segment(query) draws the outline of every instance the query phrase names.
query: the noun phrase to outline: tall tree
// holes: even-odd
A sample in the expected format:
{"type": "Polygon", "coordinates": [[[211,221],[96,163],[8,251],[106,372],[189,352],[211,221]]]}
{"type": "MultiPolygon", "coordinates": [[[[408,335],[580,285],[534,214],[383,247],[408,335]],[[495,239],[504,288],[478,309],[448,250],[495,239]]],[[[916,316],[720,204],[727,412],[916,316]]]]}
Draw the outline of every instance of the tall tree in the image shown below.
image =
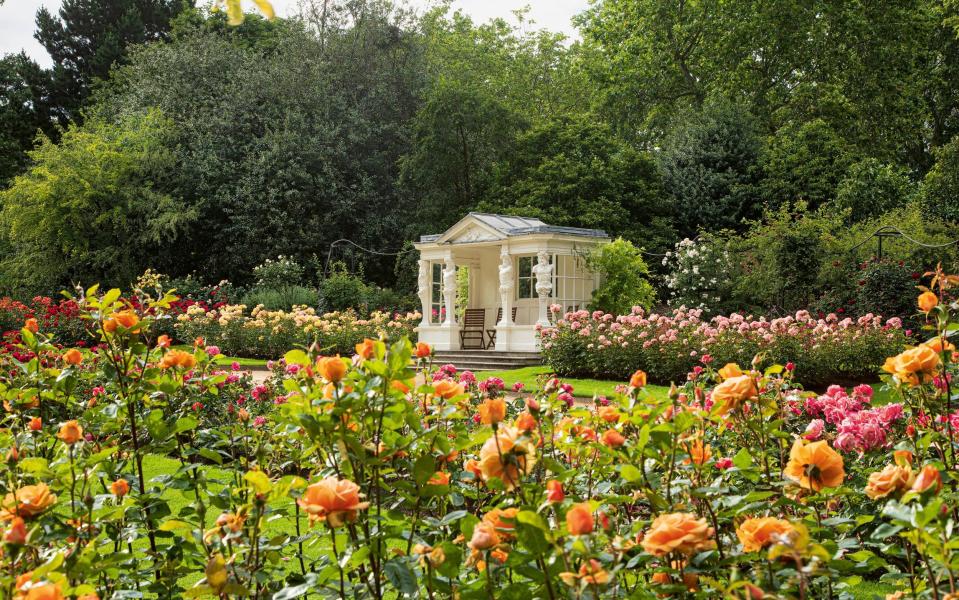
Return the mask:
{"type": "Polygon", "coordinates": [[[760,215],[760,206],[756,199],[755,185],[758,177],[761,143],[753,116],[743,108],[732,104],[707,105],[703,111],[690,113],[665,141],[659,156],[665,191],[671,197],[677,213],[677,228],[681,235],[694,235],[699,229],[712,230],[727,228],[742,228],[744,221],[760,215]]]}
{"type": "Polygon", "coordinates": [[[660,251],[669,245],[674,234],[669,225],[671,210],[662,187],[661,176],[655,160],[650,154],[638,151],[613,133],[609,126],[591,117],[558,119],[536,125],[519,136],[515,145],[496,167],[494,178],[481,209],[538,217],[551,224],[605,229],[609,234],[626,237],[649,250],[660,251]]]}
{"type": "Polygon", "coordinates": [[[57,136],[56,125],[65,123],[65,117],[51,99],[51,82],[49,74],[22,52],[7,55],[0,59],[0,189],[15,175],[23,171],[29,162],[27,153],[32,147],[39,132],[49,136],[57,136]]]}
{"type": "Polygon", "coordinates": [[[54,61],[54,77],[62,106],[74,114],[89,94],[93,80],[107,78],[112,67],[124,59],[129,45],[167,39],[172,19],[184,8],[193,5],[193,0],[64,0],[56,16],[42,6],[37,12],[35,37],[45,48],[54,61]]]}
{"type": "MultiPolygon", "coordinates": [[[[281,253],[307,260],[314,254],[325,256],[333,240],[346,237],[366,247],[398,249],[411,216],[395,186],[400,158],[408,148],[408,124],[417,106],[422,69],[418,45],[408,23],[397,24],[388,6],[381,11],[371,2],[367,12],[349,26],[322,39],[298,23],[287,23],[259,29],[268,44],[205,27],[179,30],[171,43],[140,46],[130,56],[129,63],[114,72],[109,89],[104,90],[92,112],[112,121],[156,105],[177,124],[174,143],[179,169],[170,191],[200,213],[172,271],[186,273],[202,264],[207,277],[243,280],[254,266],[281,253]]],[[[378,282],[392,279],[392,263],[366,256],[365,272],[378,282]]]]}

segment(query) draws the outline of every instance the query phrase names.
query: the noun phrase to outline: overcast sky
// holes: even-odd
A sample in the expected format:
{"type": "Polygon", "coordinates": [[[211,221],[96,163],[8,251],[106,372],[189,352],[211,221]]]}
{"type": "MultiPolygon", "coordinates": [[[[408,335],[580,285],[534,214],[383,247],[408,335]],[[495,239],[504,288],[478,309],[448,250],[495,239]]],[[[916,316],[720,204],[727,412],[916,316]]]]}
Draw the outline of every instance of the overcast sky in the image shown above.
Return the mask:
{"type": "MultiPolygon", "coordinates": [[[[544,28],[576,36],[575,30],[570,22],[571,17],[588,7],[588,0],[454,0],[453,7],[461,9],[478,21],[485,21],[495,17],[513,19],[512,11],[529,5],[530,9],[528,17],[536,23],[535,28],[544,28]]],[[[62,0],[5,0],[0,7],[0,55],[23,50],[43,66],[50,66],[50,59],[40,44],[33,38],[35,13],[40,6],[46,6],[54,13],[62,0]]],[[[287,16],[294,10],[299,0],[273,0],[273,4],[279,16],[287,16]]],[[[413,7],[422,8],[431,4],[430,0],[407,0],[413,7]]],[[[252,2],[244,0],[244,8],[252,7],[252,2]]]]}

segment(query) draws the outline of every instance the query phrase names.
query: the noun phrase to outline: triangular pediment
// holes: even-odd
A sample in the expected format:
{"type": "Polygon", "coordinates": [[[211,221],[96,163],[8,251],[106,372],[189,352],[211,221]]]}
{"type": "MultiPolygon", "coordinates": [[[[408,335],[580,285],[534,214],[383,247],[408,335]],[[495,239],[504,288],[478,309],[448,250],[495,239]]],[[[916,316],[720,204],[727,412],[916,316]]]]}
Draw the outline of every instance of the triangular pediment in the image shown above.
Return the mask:
{"type": "Polygon", "coordinates": [[[472,215],[468,215],[444,233],[437,241],[437,243],[466,243],[483,242],[503,240],[507,237],[506,233],[495,228],[481,221],[472,215]]]}

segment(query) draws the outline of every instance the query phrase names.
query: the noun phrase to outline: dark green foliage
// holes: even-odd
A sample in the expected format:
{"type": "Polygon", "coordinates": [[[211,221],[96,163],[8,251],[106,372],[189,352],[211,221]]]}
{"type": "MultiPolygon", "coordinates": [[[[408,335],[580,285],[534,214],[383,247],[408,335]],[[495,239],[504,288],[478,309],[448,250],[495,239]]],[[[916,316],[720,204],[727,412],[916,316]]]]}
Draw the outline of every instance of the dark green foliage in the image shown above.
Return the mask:
{"type": "Polygon", "coordinates": [[[344,263],[335,263],[330,267],[330,271],[321,282],[320,292],[324,309],[328,311],[338,311],[353,308],[365,313],[370,293],[370,289],[361,276],[348,271],[344,263]]]}
{"type": "Polygon", "coordinates": [[[658,167],[649,153],[640,152],[613,133],[609,126],[590,117],[548,121],[535,126],[519,136],[511,153],[498,167],[485,204],[481,205],[482,210],[537,217],[550,224],[603,229],[613,236],[621,236],[643,243],[649,249],[662,251],[673,237],[669,223],[671,215],[662,187],[658,167]]]}
{"type": "Polygon", "coordinates": [[[904,170],[893,165],[883,164],[876,159],[866,159],[850,166],[846,176],[840,183],[836,191],[835,206],[840,210],[847,210],[852,219],[859,221],[877,217],[907,203],[915,192],[915,185],[904,170]]]}
{"type": "Polygon", "coordinates": [[[694,235],[698,229],[714,230],[726,228],[741,229],[745,219],[756,218],[759,210],[754,187],[758,175],[757,164],[761,147],[754,120],[743,108],[729,104],[716,104],[699,113],[688,114],[677,124],[659,156],[665,191],[671,197],[677,213],[676,224],[681,235],[694,235]]]}
{"type": "Polygon", "coordinates": [[[51,89],[52,83],[49,72],[42,69],[24,53],[7,55],[0,59],[0,187],[4,186],[15,175],[23,171],[29,163],[27,153],[32,147],[39,132],[55,139],[59,136],[55,126],[64,121],[62,111],[55,104],[51,89]]]}
{"type": "Polygon", "coordinates": [[[769,141],[763,155],[764,178],[761,186],[763,198],[770,207],[775,208],[802,200],[809,208],[814,210],[836,196],[836,188],[846,175],[851,159],[849,144],[823,120],[818,119],[805,123],[788,125],[780,129],[769,141]]]}
{"type": "Polygon", "coordinates": [[[37,13],[35,38],[43,45],[54,61],[53,80],[64,109],[71,113],[75,112],[89,94],[94,80],[107,80],[112,66],[123,61],[129,45],[167,39],[173,17],[186,7],[192,6],[193,0],[64,0],[56,16],[42,6],[37,13]]]}
{"type": "Polygon", "coordinates": [[[936,151],[936,164],[925,177],[923,192],[925,208],[928,214],[954,223],[959,222],[959,137],[957,137],[936,151]]]}

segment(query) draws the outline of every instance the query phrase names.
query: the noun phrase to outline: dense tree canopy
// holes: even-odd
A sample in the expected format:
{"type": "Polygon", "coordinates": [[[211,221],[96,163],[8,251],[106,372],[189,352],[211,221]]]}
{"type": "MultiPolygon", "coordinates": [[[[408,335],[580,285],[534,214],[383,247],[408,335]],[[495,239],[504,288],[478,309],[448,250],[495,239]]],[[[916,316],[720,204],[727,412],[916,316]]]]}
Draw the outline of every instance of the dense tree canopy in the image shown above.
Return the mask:
{"type": "MultiPolygon", "coordinates": [[[[919,209],[943,237],[959,219],[959,45],[956,3],[922,0],[839,3],[819,0],[661,2],[657,0],[598,0],[576,19],[582,40],[531,27],[521,12],[518,26],[499,19],[480,24],[442,4],[420,14],[390,0],[307,0],[295,18],[269,20],[251,15],[238,26],[188,0],[66,0],[57,16],[41,10],[36,35],[49,50],[55,65],[47,71],[21,54],[0,58],[0,187],[4,187],[5,287],[23,289],[33,276],[13,266],[37,263],[45,286],[62,285],[77,277],[116,280],[149,266],[209,280],[250,281],[252,267],[277,254],[293,255],[317,277],[335,240],[343,238],[377,251],[394,251],[421,234],[439,232],[472,209],[531,215],[556,224],[602,228],[652,253],[661,253],[683,236],[730,230],[750,241],[772,239],[787,257],[805,252],[819,225],[788,229],[798,206],[848,227],[919,209]],[[122,223],[139,246],[119,264],[110,263],[111,231],[76,229],[57,243],[43,226],[28,235],[24,224],[44,210],[66,215],[81,204],[108,223],[122,223]],[[103,165],[103,148],[137,148],[134,139],[151,140],[142,165],[113,160],[76,199],[48,182],[79,180],[80,164],[103,165]],[[141,213],[139,202],[160,197],[159,213],[141,213]],[[176,250],[153,245],[163,234],[176,250]]],[[[377,285],[411,288],[409,258],[356,252],[349,263],[377,285]]],[[[782,286],[806,284],[819,259],[782,286]]]]}

